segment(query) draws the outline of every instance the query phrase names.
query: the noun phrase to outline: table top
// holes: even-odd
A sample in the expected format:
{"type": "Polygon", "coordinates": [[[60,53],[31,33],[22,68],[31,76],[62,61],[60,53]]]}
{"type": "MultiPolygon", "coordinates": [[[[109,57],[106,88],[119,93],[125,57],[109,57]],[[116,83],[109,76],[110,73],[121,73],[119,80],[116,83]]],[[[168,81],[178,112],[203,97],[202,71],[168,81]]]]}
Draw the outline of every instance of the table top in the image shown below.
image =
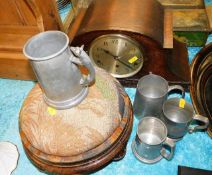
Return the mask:
{"type": "MultiPolygon", "coordinates": [[[[177,142],[176,147],[175,154],[172,160],[168,161],[164,159],[157,163],[152,165],[145,164],[138,161],[134,156],[131,149],[131,145],[132,141],[135,137],[138,120],[135,118],[133,126],[133,130],[130,137],[127,147],[127,153],[123,160],[117,162],[113,162],[101,170],[100,170],[93,175],[111,175],[115,174],[126,175],[130,174],[137,175],[135,174],[156,175],[177,175],[177,171],[178,165],[180,165],[198,168],[212,170],[212,141],[209,137],[206,132],[198,132],[191,134],[187,134],[181,141],[177,142]]],[[[13,173],[13,175],[45,175],[45,173],[40,172],[27,158],[22,146],[19,134],[19,128],[18,124],[19,112],[23,102],[27,95],[34,85],[35,83],[31,81],[25,81],[5,79],[0,79],[0,141],[9,141],[13,143],[18,147],[20,155],[18,164],[17,168],[13,173]]],[[[194,56],[201,48],[198,47],[188,48],[189,52],[189,59],[190,63],[194,56]]],[[[133,103],[135,92],[135,88],[125,88],[125,89],[133,103]]],[[[190,94],[186,92],[186,100],[191,103],[190,94]]],[[[210,35],[207,42],[212,42],[212,35],[210,35]]],[[[212,3],[212,0],[207,0],[207,3],[212,3]]]]}

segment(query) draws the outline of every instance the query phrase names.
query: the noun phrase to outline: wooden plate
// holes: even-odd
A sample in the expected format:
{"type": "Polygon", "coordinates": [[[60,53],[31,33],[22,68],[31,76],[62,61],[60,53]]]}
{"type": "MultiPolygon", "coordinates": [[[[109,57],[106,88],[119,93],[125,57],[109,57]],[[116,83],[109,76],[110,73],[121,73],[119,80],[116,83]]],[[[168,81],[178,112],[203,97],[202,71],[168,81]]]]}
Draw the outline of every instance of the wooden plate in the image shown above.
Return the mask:
{"type": "Polygon", "coordinates": [[[195,56],[191,65],[191,85],[190,89],[192,102],[195,110],[197,113],[205,116],[209,118],[210,122],[210,124],[208,130],[209,135],[212,137],[212,110],[211,112],[212,106],[211,107],[212,101],[212,88],[211,84],[212,80],[212,43],[211,43],[207,45],[195,56]]]}

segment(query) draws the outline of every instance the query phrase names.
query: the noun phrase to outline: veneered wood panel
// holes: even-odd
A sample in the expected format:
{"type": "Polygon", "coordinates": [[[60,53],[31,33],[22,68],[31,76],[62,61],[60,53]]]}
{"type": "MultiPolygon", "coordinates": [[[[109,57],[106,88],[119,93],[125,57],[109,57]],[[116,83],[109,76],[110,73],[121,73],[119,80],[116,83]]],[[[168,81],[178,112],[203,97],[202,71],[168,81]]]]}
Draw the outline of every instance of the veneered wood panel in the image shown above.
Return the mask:
{"type": "Polygon", "coordinates": [[[37,22],[36,15],[35,15],[33,7],[30,7],[30,5],[29,0],[10,0],[4,1],[6,0],[1,0],[0,3],[0,25],[10,25],[25,26],[29,25],[33,26],[37,26],[37,22]],[[7,10],[4,10],[5,9],[7,10]]]}
{"type": "Polygon", "coordinates": [[[24,22],[20,15],[15,2],[14,0],[0,0],[0,25],[12,25],[10,24],[17,25],[24,25],[24,22]]]}
{"type": "Polygon", "coordinates": [[[82,22],[82,20],[83,20],[87,10],[86,8],[83,8],[79,10],[79,14],[78,12],[76,19],[78,20],[74,20],[71,26],[71,28],[69,28],[68,35],[70,42],[71,43],[78,31],[82,22]]]}
{"type": "Polygon", "coordinates": [[[18,52],[0,52],[0,77],[18,79],[30,80],[34,80],[36,79],[31,67],[31,66],[28,60],[24,57],[22,53],[18,52]]]}
{"type": "Polygon", "coordinates": [[[4,25],[0,25],[0,35],[3,34],[1,35],[8,34],[26,34],[24,35],[28,34],[33,35],[37,33],[39,33],[40,30],[39,29],[37,26],[22,26],[12,25],[14,26],[10,25],[12,26],[4,25]]]}
{"type": "Polygon", "coordinates": [[[44,30],[52,30],[52,29],[56,30],[60,30],[64,31],[62,22],[57,9],[56,0],[28,0],[28,1],[36,6],[39,10],[42,16],[44,30]]]}
{"type": "Polygon", "coordinates": [[[32,10],[27,2],[27,0],[15,0],[17,6],[20,14],[21,15],[25,25],[33,25],[33,26],[37,25],[36,16],[35,17],[32,10]]]}
{"type": "Polygon", "coordinates": [[[28,60],[23,54],[22,51],[24,45],[29,38],[38,33],[47,30],[63,30],[62,22],[57,11],[56,0],[0,0],[0,78],[8,78],[30,80],[36,80],[28,60]]]}
{"type": "Polygon", "coordinates": [[[164,40],[163,47],[166,48],[173,48],[173,14],[171,10],[167,10],[166,8],[164,18],[164,40]]]}
{"type": "Polygon", "coordinates": [[[23,47],[27,40],[33,36],[29,34],[28,35],[26,34],[3,34],[5,35],[0,35],[0,51],[4,50],[9,51],[9,50],[12,51],[18,51],[22,52],[23,47]]]}

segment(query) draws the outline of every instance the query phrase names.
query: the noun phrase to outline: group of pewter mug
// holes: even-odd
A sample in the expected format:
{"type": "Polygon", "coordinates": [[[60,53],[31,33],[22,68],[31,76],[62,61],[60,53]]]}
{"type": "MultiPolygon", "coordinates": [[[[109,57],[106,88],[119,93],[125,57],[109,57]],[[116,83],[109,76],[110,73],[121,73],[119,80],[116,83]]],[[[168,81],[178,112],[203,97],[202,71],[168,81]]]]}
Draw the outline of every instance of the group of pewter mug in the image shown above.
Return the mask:
{"type": "MultiPolygon", "coordinates": [[[[175,145],[175,141],[181,139],[189,130],[190,134],[194,131],[207,128],[209,122],[207,118],[199,115],[194,114],[192,106],[183,99],[176,98],[168,99],[168,94],[176,90],[180,90],[182,93],[182,98],[184,98],[185,93],[182,87],[177,85],[169,86],[167,81],[162,77],[150,73],[139,80],[133,106],[135,115],[140,121],[137,130],[136,138],[132,144],[133,154],[140,160],[146,163],[155,163],[164,157],[169,160],[173,157],[175,145]],[[194,121],[199,121],[205,124],[202,125],[198,125],[192,128],[189,125],[194,121]],[[170,154],[165,148],[170,147],[170,154]]],[[[58,31],[46,31],[48,32],[43,32],[31,38],[25,45],[23,51],[25,56],[29,58],[39,83],[43,91],[43,98],[48,105],[58,109],[65,109],[70,108],[80,103],[88,95],[88,86],[95,80],[95,70],[88,56],[82,47],[69,47],[69,40],[67,35],[58,31]],[[88,70],[89,74],[85,77],[81,73],[77,65],[84,65],[88,70]]]]}
{"type": "Polygon", "coordinates": [[[132,144],[132,150],[135,156],[141,161],[145,163],[155,163],[164,158],[170,161],[173,156],[175,148],[175,142],[183,138],[187,132],[191,133],[195,131],[206,129],[209,123],[208,118],[195,114],[194,110],[191,104],[190,104],[184,100],[185,94],[183,87],[178,85],[169,86],[167,81],[162,77],[151,73],[143,77],[138,81],[134,103],[133,104],[134,114],[137,119],[139,119],[139,123],[137,129],[136,136],[132,144]],[[173,92],[178,92],[181,91],[182,97],[180,98],[169,98],[168,100],[168,95],[173,92]],[[195,126],[191,125],[195,123],[195,126]]]}

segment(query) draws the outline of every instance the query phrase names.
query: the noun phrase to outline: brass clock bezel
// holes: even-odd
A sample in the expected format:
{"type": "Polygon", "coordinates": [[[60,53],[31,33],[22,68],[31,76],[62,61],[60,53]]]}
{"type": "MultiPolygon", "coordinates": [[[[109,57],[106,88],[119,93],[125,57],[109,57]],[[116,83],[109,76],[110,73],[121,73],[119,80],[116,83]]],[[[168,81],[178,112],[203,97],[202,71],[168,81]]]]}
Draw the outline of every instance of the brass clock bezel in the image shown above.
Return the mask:
{"type": "Polygon", "coordinates": [[[92,57],[91,51],[92,52],[93,50],[92,49],[95,45],[96,42],[103,39],[103,38],[107,38],[107,39],[112,37],[113,39],[114,37],[119,39],[120,38],[126,40],[126,41],[131,43],[132,44],[138,49],[139,49],[140,53],[141,53],[141,57],[138,59],[142,59],[141,60],[139,67],[136,70],[126,74],[120,75],[121,74],[116,74],[109,72],[110,74],[116,78],[126,78],[131,77],[138,73],[142,68],[144,63],[144,52],[141,46],[137,41],[133,39],[129,36],[121,34],[104,34],[106,35],[102,35],[94,39],[91,43],[88,49],[88,52],[92,62],[95,66],[99,67],[95,62],[93,58],[92,57]]]}

